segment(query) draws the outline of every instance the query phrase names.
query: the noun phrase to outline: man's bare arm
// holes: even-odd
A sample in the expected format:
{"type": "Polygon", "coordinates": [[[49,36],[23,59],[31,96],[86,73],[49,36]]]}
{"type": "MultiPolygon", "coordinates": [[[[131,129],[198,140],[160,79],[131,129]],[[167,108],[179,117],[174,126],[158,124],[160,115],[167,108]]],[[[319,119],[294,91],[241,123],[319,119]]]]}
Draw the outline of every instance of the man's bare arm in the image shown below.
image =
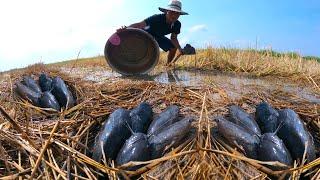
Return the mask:
{"type": "MultiPolygon", "coordinates": [[[[142,29],[146,27],[146,25],[145,21],[140,21],[142,22],[132,24],[129,26],[128,27],[137,28],[142,29]]],[[[127,27],[128,26],[122,26],[121,28],[117,29],[117,32],[120,32],[126,29],[127,27]]]]}
{"type": "Polygon", "coordinates": [[[145,21],[142,21],[138,23],[131,24],[129,27],[142,29],[146,27],[146,25],[145,21]]]}
{"type": "Polygon", "coordinates": [[[173,64],[175,64],[176,61],[183,55],[183,51],[181,47],[177,38],[177,34],[173,33],[171,33],[171,40],[174,45],[178,50],[178,52],[174,58],[170,63],[169,61],[169,66],[173,64]]]}
{"type": "Polygon", "coordinates": [[[177,38],[178,35],[174,33],[171,33],[171,40],[174,45],[180,52],[180,53],[184,53],[182,51],[182,49],[177,38]]]}

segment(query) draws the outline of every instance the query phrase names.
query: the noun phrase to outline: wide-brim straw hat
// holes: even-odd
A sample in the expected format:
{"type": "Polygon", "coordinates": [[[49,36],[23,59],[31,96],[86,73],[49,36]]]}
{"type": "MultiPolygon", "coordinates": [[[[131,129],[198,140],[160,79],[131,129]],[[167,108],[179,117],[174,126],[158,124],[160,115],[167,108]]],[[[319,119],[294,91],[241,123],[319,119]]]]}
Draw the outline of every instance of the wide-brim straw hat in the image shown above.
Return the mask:
{"type": "Polygon", "coordinates": [[[167,7],[164,8],[160,7],[159,8],[160,11],[165,12],[170,11],[179,12],[181,16],[182,15],[188,15],[188,13],[183,11],[182,10],[182,3],[180,1],[176,0],[171,0],[167,6],[167,7]]]}
{"type": "Polygon", "coordinates": [[[135,28],[127,28],[113,34],[108,40],[105,46],[104,54],[107,62],[112,69],[121,74],[126,75],[135,75],[146,74],[149,72],[157,65],[159,57],[159,48],[158,44],[155,40],[150,34],[143,30],[135,28]]]}

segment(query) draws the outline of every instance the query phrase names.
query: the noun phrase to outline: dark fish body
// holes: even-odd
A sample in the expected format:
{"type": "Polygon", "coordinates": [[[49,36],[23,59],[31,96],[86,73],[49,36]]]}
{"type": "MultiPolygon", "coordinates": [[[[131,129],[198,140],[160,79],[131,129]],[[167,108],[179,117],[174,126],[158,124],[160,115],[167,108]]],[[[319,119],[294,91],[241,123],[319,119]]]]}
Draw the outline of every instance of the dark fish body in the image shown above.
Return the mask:
{"type": "Polygon", "coordinates": [[[278,120],[280,125],[283,123],[282,127],[279,130],[277,134],[284,142],[289,151],[290,151],[292,158],[302,160],[303,155],[305,150],[305,146],[307,142],[307,147],[306,156],[307,162],[310,162],[316,158],[314,142],[311,136],[306,127],[300,119],[298,115],[293,110],[289,109],[279,110],[279,116],[278,120]]]}
{"type": "Polygon", "coordinates": [[[41,95],[41,94],[34,91],[30,89],[30,88],[19,82],[17,82],[16,85],[15,91],[17,92],[19,96],[25,99],[30,100],[33,105],[38,106],[39,106],[39,99],[41,95]]]}
{"type": "MultiPolygon", "coordinates": [[[[130,138],[126,140],[125,144],[122,147],[117,156],[116,160],[116,164],[118,165],[122,165],[127,163],[131,161],[145,161],[150,160],[150,148],[147,136],[145,134],[141,133],[134,133],[130,138]]],[[[136,167],[128,168],[128,170],[135,170],[139,168],[141,166],[134,166],[136,167]]]]}
{"type": "Polygon", "coordinates": [[[229,110],[230,116],[231,117],[230,120],[234,123],[258,135],[261,135],[261,131],[256,121],[246,112],[241,108],[238,106],[232,105],[234,106],[230,106],[229,110]]]}
{"type": "Polygon", "coordinates": [[[115,160],[119,151],[125,142],[130,136],[131,134],[130,130],[128,126],[128,122],[130,119],[128,110],[121,108],[114,111],[105,122],[102,127],[98,135],[95,140],[95,145],[93,151],[93,159],[99,162],[100,162],[103,156],[101,145],[102,142],[102,144],[106,158],[110,159],[115,160]]]}
{"type": "Polygon", "coordinates": [[[47,92],[44,92],[41,96],[39,100],[40,107],[46,108],[50,108],[55,109],[55,110],[60,111],[60,106],[58,102],[54,96],[49,91],[45,91],[47,92]]]}
{"type": "Polygon", "coordinates": [[[131,122],[130,121],[130,126],[133,131],[133,132],[137,132],[146,133],[147,130],[150,124],[152,116],[153,115],[152,108],[148,103],[144,102],[143,102],[135,108],[131,110],[130,114],[131,122]]]}
{"type": "Polygon", "coordinates": [[[148,135],[156,134],[165,128],[174,123],[178,120],[179,112],[179,107],[175,105],[172,105],[168,107],[155,118],[151,123],[148,129],[148,135]]]}
{"type": "Polygon", "coordinates": [[[278,120],[279,113],[267,103],[266,102],[262,102],[256,107],[256,111],[255,116],[256,116],[256,120],[260,128],[262,133],[271,133],[275,132],[278,127],[278,123],[279,125],[277,118],[278,120]]]}
{"type": "Polygon", "coordinates": [[[64,107],[69,108],[75,105],[75,101],[72,95],[64,81],[59,77],[57,77],[53,79],[52,84],[52,94],[55,96],[59,103],[61,107],[64,107]]]}
{"type": "Polygon", "coordinates": [[[222,117],[218,117],[214,120],[218,123],[217,124],[218,133],[222,135],[228,142],[235,146],[239,147],[244,151],[245,155],[251,158],[256,159],[257,157],[257,149],[260,141],[258,137],[254,134],[253,134],[242,127],[229,121],[222,117]]]}
{"type": "Polygon", "coordinates": [[[48,91],[50,91],[52,88],[52,79],[45,74],[43,72],[39,77],[39,84],[43,92],[48,91]]]}
{"type": "Polygon", "coordinates": [[[24,76],[22,81],[22,85],[23,84],[35,92],[41,94],[42,92],[40,87],[37,83],[32,77],[28,76],[24,76]]]}
{"type": "MultiPolygon", "coordinates": [[[[279,137],[273,133],[264,133],[260,138],[260,143],[258,147],[258,159],[264,161],[277,161],[286,165],[291,166],[293,162],[289,151],[286,147],[285,145],[279,137]]],[[[272,167],[272,169],[276,170],[280,170],[280,169],[272,167]]]]}
{"type": "Polygon", "coordinates": [[[193,117],[186,117],[164,129],[156,134],[149,137],[149,141],[151,148],[151,155],[152,159],[161,157],[165,152],[166,148],[170,146],[175,147],[182,143],[181,140],[187,135],[190,130],[192,126],[192,122],[193,122],[195,118],[193,117]]]}

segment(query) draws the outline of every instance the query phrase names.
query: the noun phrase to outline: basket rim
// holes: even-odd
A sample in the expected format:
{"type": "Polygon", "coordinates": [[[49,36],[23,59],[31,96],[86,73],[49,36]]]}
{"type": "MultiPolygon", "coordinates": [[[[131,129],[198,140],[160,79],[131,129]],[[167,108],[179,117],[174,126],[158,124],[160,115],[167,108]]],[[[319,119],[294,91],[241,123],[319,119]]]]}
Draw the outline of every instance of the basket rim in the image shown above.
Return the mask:
{"type": "MultiPolygon", "coordinates": [[[[110,60],[111,59],[110,53],[108,53],[108,49],[112,46],[113,46],[109,39],[107,40],[104,51],[105,58],[109,66],[114,70],[119,73],[123,75],[137,75],[146,74],[148,73],[158,64],[160,52],[158,43],[157,42],[152,35],[145,31],[141,29],[128,27],[120,32],[120,33],[126,31],[132,32],[136,32],[142,34],[148,38],[154,45],[156,47],[155,50],[155,54],[154,54],[156,58],[155,57],[154,61],[151,66],[147,68],[147,69],[140,72],[130,72],[124,71],[115,66],[110,60]]],[[[110,36],[111,37],[116,34],[119,34],[117,31],[110,36]]]]}

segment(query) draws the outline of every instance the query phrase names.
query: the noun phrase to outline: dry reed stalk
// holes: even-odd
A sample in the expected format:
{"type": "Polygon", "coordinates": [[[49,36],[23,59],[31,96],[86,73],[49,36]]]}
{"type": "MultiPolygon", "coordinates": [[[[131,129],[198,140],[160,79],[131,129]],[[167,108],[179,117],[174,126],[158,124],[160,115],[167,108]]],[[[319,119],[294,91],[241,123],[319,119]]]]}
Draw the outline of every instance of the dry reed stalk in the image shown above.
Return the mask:
{"type": "Polygon", "coordinates": [[[31,176],[30,179],[32,179],[35,174],[37,169],[38,169],[39,166],[43,156],[47,149],[53,136],[53,134],[57,129],[59,125],[59,121],[58,120],[50,134],[49,138],[46,141],[41,151],[39,156],[33,169],[32,170],[31,176]]]}
{"type": "MultiPolygon", "coordinates": [[[[49,150],[47,148],[47,155],[50,163],[55,165],[56,166],[57,166],[56,163],[53,162],[51,155],[49,150]]],[[[56,171],[53,169],[51,169],[54,179],[58,179],[57,176],[56,171]]]]}
{"type": "Polygon", "coordinates": [[[75,157],[77,159],[81,162],[85,162],[102,170],[106,173],[108,173],[110,171],[118,171],[118,169],[104,166],[88,157],[85,155],[65,144],[60,141],[56,140],[52,141],[57,145],[63,148],[71,153],[72,153],[73,157],[75,157]]]}
{"type": "Polygon", "coordinates": [[[0,156],[4,159],[2,159],[4,162],[6,170],[10,173],[11,173],[7,158],[7,155],[5,150],[4,147],[3,148],[1,141],[0,143],[0,156]]]}
{"type": "Polygon", "coordinates": [[[27,169],[15,174],[3,177],[0,177],[0,180],[8,180],[17,179],[19,177],[31,172],[31,168],[29,168],[27,169]]]}
{"type": "MultiPolygon", "coordinates": [[[[261,55],[254,52],[238,50],[233,51],[229,50],[217,49],[209,47],[208,48],[199,52],[196,60],[192,60],[198,63],[197,68],[208,69],[218,69],[224,71],[242,72],[246,72],[252,74],[256,76],[280,76],[284,77],[289,78],[298,82],[303,82],[300,80],[304,77],[304,73],[314,77],[319,77],[315,81],[318,85],[320,81],[320,63],[314,61],[302,60],[302,58],[295,58],[284,55],[280,57],[274,57],[271,55],[261,55]]],[[[191,68],[195,68],[194,63],[190,63],[190,58],[182,57],[178,64],[178,67],[191,68]]]]}
{"type": "Polygon", "coordinates": [[[0,106],[0,111],[3,115],[12,125],[15,129],[16,130],[23,135],[21,136],[23,137],[34,147],[36,147],[35,143],[31,140],[28,136],[20,127],[10,116],[2,106],[0,106]]]}

